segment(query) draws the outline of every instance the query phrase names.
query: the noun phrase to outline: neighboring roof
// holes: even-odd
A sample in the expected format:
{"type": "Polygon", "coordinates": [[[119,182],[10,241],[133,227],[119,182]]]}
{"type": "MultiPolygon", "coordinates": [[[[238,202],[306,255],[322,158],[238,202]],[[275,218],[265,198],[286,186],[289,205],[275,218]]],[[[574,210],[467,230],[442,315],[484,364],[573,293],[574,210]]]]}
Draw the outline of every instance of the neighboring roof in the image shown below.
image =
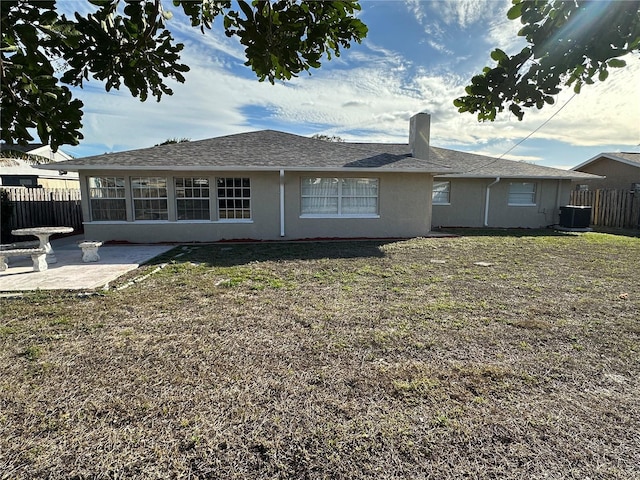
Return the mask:
{"type": "Polygon", "coordinates": [[[601,153],[582,163],[571,169],[573,170],[577,170],[597,161],[603,158],[609,159],[615,161],[625,164],[640,168],[640,153],[634,152],[614,152],[608,153],[604,152],[606,153],[601,153]]]}
{"type": "Polygon", "coordinates": [[[16,144],[0,143],[0,151],[6,151],[8,150],[13,151],[17,151],[27,153],[45,146],[45,144],[40,143],[36,144],[20,145],[16,144]]]}
{"type": "Polygon", "coordinates": [[[46,163],[72,159],[71,156],[61,150],[54,152],[48,144],[37,143],[35,144],[22,145],[6,143],[0,143],[0,157],[6,158],[9,157],[27,160],[31,159],[40,163],[46,163]]]}
{"type": "Polygon", "coordinates": [[[168,170],[173,171],[188,170],[231,171],[235,170],[254,171],[292,170],[307,171],[332,171],[425,172],[432,173],[439,177],[572,179],[587,178],[601,178],[590,174],[535,165],[527,163],[490,157],[453,150],[431,147],[429,160],[413,158],[408,144],[330,142],[272,130],[263,130],[202,140],[155,146],[147,148],[74,159],[52,165],[38,165],[40,169],[91,170],[168,170]]]}
{"type": "MultiPolygon", "coordinates": [[[[601,177],[585,173],[559,169],[522,162],[486,156],[431,146],[429,161],[450,166],[452,173],[435,175],[439,177],[456,178],[527,178],[550,179],[595,179],[601,177]]],[[[409,146],[405,144],[363,144],[386,151],[401,152],[409,152],[409,146]]]]}
{"type": "MultiPolygon", "coordinates": [[[[34,168],[35,166],[21,159],[9,158],[0,158],[0,167],[2,167],[0,174],[3,176],[36,176],[42,178],[55,178],[78,179],[78,174],[74,172],[67,172],[63,174],[56,172],[43,171],[40,169],[34,168]]],[[[59,168],[55,170],[60,170],[59,168]]]]}
{"type": "Polygon", "coordinates": [[[39,165],[44,169],[86,170],[105,169],[132,170],[216,170],[275,171],[280,170],[335,171],[339,170],[380,171],[405,171],[439,173],[452,172],[448,166],[430,161],[413,158],[406,149],[397,152],[371,148],[365,145],[342,142],[331,142],[270,130],[263,130],[202,140],[163,145],[148,148],[74,159],[52,165],[39,165]]]}

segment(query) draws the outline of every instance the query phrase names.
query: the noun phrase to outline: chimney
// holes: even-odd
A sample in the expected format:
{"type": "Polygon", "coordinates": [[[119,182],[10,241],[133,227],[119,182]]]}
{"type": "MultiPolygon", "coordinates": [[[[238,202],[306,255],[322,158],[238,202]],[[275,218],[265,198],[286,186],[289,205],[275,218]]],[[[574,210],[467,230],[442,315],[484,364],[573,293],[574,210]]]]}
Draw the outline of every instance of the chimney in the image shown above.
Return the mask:
{"type": "Polygon", "coordinates": [[[412,156],[419,159],[428,160],[429,158],[430,126],[430,113],[422,112],[411,117],[410,121],[409,144],[412,156]]]}

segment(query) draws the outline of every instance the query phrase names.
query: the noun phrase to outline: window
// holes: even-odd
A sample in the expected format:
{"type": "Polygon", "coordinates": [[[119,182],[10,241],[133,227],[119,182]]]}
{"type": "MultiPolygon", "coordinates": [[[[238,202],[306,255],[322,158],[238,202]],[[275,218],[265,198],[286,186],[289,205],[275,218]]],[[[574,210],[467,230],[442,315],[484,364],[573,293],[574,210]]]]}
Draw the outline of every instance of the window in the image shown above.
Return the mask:
{"type": "Polygon", "coordinates": [[[520,206],[534,206],[536,203],[536,183],[510,183],[509,187],[508,202],[509,205],[520,206]]]}
{"type": "Polygon", "coordinates": [[[37,176],[30,177],[26,177],[12,176],[7,175],[1,177],[0,185],[7,186],[16,186],[33,187],[37,186],[37,176]]]}
{"type": "Polygon", "coordinates": [[[433,185],[432,196],[432,204],[450,204],[450,182],[446,181],[434,181],[433,185]]]}
{"type": "Polygon", "coordinates": [[[632,183],[631,186],[631,192],[636,193],[640,193],[640,183],[632,183]]]}
{"type": "Polygon", "coordinates": [[[205,178],[175,178],[176,211],[178,220],[210,220],[209,193],[209,179],[205,178]]]}
{"type": "Polygon", "coordinates": [[[365,178],[345,178],[340,180],[339,187],[341,187],[339,201],[339,214],[346,215],[358,215],[377,214],[378,210],[378,180],[365,178]]]}
{"type": "Polygon", "coordinates": [[[89,177],[89,192],[91,216],[91,221],[126,221],[125,181],[124,177],[89,177]]]}
{"type": "Polygon", "coordinates": [[[243,219],[251,219],[251,201],[250,178],[217,178],[218,219],[222,220],[243,219]]]}
{"type": "Polygon", "coordinates": [[[338,187],[339,181],[337,178],[303,178],[301,190],[301,214],[338,214],[338,203],[339,191],[338,187]]]}
{"type": "Polygon", "coordinates": [[[167,179],[160,177],[131,177],[132,196],[134,211],[134,219],[138,221],[145,220],[168,220],[167,179]]]}
{"type": "Polygon", "coordinates": [[[372,178],[303,178],[301,188],[301,211],[302,215],[334,216],[338,215],[351,216],[365,216],[378,215],[378,179],[372,178]]]}
{"type": "Polygon", "coordinates": [[[577,184],[576,187],[576,191],[587,191],[589,190],[589,186],[586,184],[577,184]]]}

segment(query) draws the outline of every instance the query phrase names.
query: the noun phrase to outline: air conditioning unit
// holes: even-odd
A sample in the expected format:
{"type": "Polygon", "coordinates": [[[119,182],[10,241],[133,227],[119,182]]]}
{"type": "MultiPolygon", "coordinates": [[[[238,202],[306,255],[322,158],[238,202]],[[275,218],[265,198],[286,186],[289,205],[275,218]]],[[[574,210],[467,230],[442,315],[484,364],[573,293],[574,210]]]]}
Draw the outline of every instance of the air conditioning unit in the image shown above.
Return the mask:
{"type": "Polygon", "coordinates": [[[577,206],[569,205],[569,206],[560,206],[560,218],[559,223],[561,227],[568,228],[589,228],[592,208],[591,206],[577,206]]]}

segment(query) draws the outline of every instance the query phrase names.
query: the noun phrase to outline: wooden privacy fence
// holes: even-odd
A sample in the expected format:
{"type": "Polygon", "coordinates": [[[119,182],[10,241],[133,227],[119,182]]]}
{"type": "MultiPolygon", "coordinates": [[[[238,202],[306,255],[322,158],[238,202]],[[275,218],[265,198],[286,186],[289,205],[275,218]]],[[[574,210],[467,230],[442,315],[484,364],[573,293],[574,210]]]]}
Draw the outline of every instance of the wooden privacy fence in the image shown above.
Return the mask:
{"type": "MultiPolygon", "coordinates": [[[[83,232],[83,223],[80,189],[33,189],[21,187],[14,188],[8,187],[0,187],[0,191],[6,192],[11,206],[9,218],[2,218],[3,234],[3,241],[16,241],[18,237],[8,238],[11,229],[43,226],[68,226],[74,228],[75,233],[83,232]]],[[[3,207],[3,215],[7,214],[3,207]]],[[[25,239],[21,236],[20,241],[25,239]]]]}
{"type": "Polygon", "coordinates": [[[595,226],[600,226],[616,228],[640,228],[640,193],[627,190],[597,190],[593,191],[571,191],[570,205],[583,205],[592,207],[591,218],[591,224],[595,226]]]}

